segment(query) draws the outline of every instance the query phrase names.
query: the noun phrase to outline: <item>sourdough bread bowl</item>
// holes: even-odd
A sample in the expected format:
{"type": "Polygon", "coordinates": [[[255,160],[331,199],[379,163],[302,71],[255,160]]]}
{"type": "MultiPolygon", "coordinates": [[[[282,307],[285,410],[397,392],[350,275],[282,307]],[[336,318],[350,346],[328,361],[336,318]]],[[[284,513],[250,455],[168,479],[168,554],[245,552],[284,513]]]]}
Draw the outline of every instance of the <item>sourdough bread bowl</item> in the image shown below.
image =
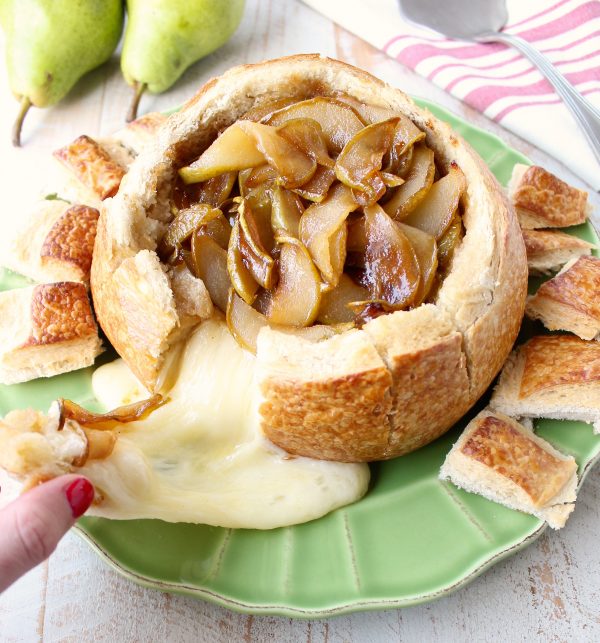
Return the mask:
{"type": "Polygon", "coordinates": [[[95,310],[105,334],[142,383],[151,391],[164,390],[168,366],[195,326],[212,316],[222,316],[199,278],[180,279],[172,266],[165,266],[156,250],[172,217],[172,198],[178,170],[194,162],[225,129],[252,110],[256,113],[282,99],[300,101],[320,97],[339,97],[407,116],[425,135],[424,144],[434,152],[436,174],[442,176],[460,167],[467,185],[460,199],[463,235],[436,289],[422,303],[363,319],[353,328],[316,325],[313,332],[265,326],[256,339],[256,388],[261,428],[267,437],[289,453],[323,459],[353,462],[387,459],[412,451],[441,435],[475,403],[498,373],[516,338],[524,310],[527,280],[527,263],[522,236],[515,215],[502,190],[480,158],[451,128],[417,105],[404,93],[349,65],[317,55],[301,55],[235,68],[210,81],[159,130],[155,141],[134,161],[116,196],[105,201],[98,226],[91,278],[95,310]]]}

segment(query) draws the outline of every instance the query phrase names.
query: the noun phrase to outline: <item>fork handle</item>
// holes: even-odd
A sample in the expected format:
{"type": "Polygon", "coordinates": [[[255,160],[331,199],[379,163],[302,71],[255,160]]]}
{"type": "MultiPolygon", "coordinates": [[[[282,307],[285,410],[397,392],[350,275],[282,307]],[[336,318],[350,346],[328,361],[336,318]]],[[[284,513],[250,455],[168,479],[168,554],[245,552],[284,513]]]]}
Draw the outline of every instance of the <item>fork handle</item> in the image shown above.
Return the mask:
{"type": "Polygon", "coordinates": [[[489,32],[476,39],[481,42],[497,41],[511,46],[519,51],[533,63],[553,86],[570,111],[583,132],[596,158],[600,164],[600,111],[578,92],[552,64],[549,60],[527,41],[519,37],[502,32],[489,32]]]}

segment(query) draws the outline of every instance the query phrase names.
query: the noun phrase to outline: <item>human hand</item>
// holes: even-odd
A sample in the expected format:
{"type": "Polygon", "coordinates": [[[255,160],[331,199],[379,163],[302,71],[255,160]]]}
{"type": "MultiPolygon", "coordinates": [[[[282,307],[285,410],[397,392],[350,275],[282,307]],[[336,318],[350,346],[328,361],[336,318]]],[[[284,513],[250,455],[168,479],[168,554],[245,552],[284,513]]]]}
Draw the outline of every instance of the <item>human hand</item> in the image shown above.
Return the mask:
{"type": "Polygon", "coordinates": [[[90,506],[94,497],[94,488],[86,478],[74,475],[65,475],[45,483],[28,491],[6,507],[0,513],[0,593],[21,576],[47,558],[54,550],[60,540],[75,522],[90,506]]]}

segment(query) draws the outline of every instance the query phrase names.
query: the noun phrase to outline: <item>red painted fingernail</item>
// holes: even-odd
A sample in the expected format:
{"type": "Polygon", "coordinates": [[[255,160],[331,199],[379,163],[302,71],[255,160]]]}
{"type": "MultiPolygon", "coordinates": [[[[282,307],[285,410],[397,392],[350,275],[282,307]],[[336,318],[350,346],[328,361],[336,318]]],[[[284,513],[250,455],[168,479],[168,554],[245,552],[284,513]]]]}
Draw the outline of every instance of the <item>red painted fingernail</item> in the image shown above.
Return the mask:
{"type": "Polygon", "coordinates": [[[84,514],[91,504],[94,498],[94,487],[86,478],[79,478],[68,485],[65,489],[65,494],[71,509],[73,518],[78,518],[84,514]]]}

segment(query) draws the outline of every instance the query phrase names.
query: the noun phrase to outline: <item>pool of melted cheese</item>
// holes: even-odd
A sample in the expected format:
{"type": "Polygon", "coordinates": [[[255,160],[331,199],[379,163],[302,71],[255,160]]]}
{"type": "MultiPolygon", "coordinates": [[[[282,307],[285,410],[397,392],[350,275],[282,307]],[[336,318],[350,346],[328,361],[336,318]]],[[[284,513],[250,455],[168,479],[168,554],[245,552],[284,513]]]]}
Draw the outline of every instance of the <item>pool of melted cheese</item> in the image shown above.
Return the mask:
{"type": "MultiPolygon", "coordinates": [[[[118,519],[157,518],[172,522],[193,522],[225,527],[267,529],[309,521],[360,498],[367,490],[369,475],[368,465],[339,463],[290,456],[267,440],[260,432],[258,410],[260,398],[256,381],[256,358],[239,347],[221,320],[214,319],[202,323],[191,336],[181,354],[175,383],[168,394],[170,401],[142,421],[124,425],[112,455],[106,460],[89,462],[84,468],[105,498],[94,514],[118,519]]],[[[148,393],[121,359],[96,369],[92,383],[96,398],[108,409],[147,397],[148,393]]]]}

